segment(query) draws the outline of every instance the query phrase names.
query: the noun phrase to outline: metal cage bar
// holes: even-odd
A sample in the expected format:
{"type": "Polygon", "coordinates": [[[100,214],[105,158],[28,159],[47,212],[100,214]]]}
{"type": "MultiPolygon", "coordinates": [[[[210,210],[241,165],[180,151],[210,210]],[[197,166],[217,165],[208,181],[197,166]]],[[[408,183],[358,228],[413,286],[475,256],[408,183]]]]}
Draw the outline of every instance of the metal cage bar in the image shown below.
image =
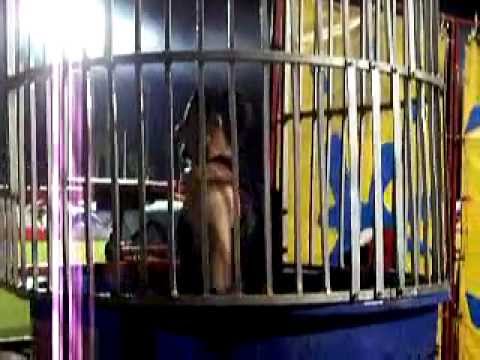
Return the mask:
{"type": "MultiPolygon", "coordinates": [[[[269,112],[270,94],[269,88],[270,82],[270,70],[268,64],[264,64],[263,69],[263,145],[263,161],[264,169],[263,173],[264,191],[263,201],[264,217],[264,226],[265,256],[266,285],[267,295],[269,296],[273,295],[273,282],[272,259],[272,242],[271,201],[270,182],[271,176],[268,164],[270,157],[270,110],[269,112]]],[[[269,48],[268,7],[267,0],[261,0],[260,16],[261,30],[261,49],[269,48]]]]}
{"type": "MultiPolygon", "coordinates": [[[[145,151],[145,119],[143,105],[144,107],[144,95],[142,69],[142,65],[135,61],[135,84],[136,114],[139,134],[140,144],[138,163],[138,185],[139,207],[139,230],[140,252],[140,272],[141,286],[144,290],[148,285],[148,274],[147,253],[148,243],[147,241],[145,207],[146,201],[146,179],[145,166],[146,162],[145,151]]],[[[135,54],[141,54],[142,50],[141,37],[141,22],[142,0],[135,0],[134,20],[135,32],[135,54]]]]}
{"type": "MultiPolygon", "coordinates": [[[[328,238],[328,195],[329,181],[327,167],[327,150],[329,146],[328,129],[328,120],[325,116],[324,69],[320,68],[315,68],[315,75],[316,81],[314,84],[317,94],[316,99],[317,119],[316,123],[317,128],[318,158],[318,164],[320,191],[320,197],[319,201],[321,221],[321,243],[324,271],[324,288],[328,294],[331,290],[331,285],[330,264],[328,238]]],[[[316,42],[317,50],[320,55],[324,55],[325,51],[323,31],[323,24],[324,14],[322,0],[317,0],[316,5],[316,42]]]]}
{"type": "Polygon", "coordinates": [[[35,83],[31,83],[30,88],[30,134],[31,138],[30,143],[31,151],[30,155],[31,159],[31,202],[32,214],[31,225],[32,233],[31,237],[32,247],[31,257],[32,255],[33,285],[33,290],[38,291],[38,278],[39,272],[38,265],[39,261],[38,256],[38,224],[37,226],[38,210],[37,206],[38,192],[37,153],[37,113],[35,89],[35,83]]]}
{"type": "MultiPolygon", "coordinates": [[[[372,93],[372,104],[373,126],[372,130],[373,142],[374,185],[375,192],[374,205],[374,228],[376,263],[375,267],[376,289],[377,296],[382,296],[384,289],[384,263],[383,214],[383,203],[382,164],[382,133],[381,114],[380,110],[381,104],[381,81],[380,74],[374,63],[371,71],[372,93]]],[[[381,57],[380,51],[381,47],[381,28],[380,23],[381,17],[380,0],[375,0],[375,60],[379,61],[381,57]]]]}
{"type": "MultiPolygon", "coordinates": [[[[168,233],[170,268],[169,270],[170,292],[173,298],[178,295],[177,282],[176,252],[176,236],[174,216],[175,216],[173,206],[175,186],[174,180],[175,174],[174,126],[173,103],[173,87],[172,80],[171,63],[167,62],[165,65],[165,81],[167,89],[167,105],[168,103],[167,117],[169,124],[169,185],[168,206],[169,218],[168,233]]],[[[172,4],[171,0],[167,0],[166,20],[165,31],[165,48],[169,50],[171,46],[172,4]]]]}

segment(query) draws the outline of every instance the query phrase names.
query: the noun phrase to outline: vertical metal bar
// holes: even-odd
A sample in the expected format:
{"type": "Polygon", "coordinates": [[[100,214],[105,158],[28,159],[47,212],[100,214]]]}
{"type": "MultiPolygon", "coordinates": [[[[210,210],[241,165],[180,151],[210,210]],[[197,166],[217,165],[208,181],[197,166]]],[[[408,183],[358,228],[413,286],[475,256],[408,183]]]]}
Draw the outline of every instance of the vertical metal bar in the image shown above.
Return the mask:
{"type": "Polygon", "coordinates": [[[419,281],[419,232],[417,207],[415,195],[419,196],[418,191],[415,193],[413,186],[413,181],[414,169],[416,162],[416,152],[412,145],[416,142],[411,138],[414,138],[414,132],[412,128],[413,124],[412,84],[411,76],[416,68],[414,36],[414,17],[413,0],[406,0],[407,4],[406,10],[407,14],[406,26],[408,39],[408,66],[410,75],[407,81],[406,87],[407,95],[407,110],[408,114],[407,129],[407,144],[409,156],[408,163],[408,171],[407,178],[412,209],[413,227],[413,244],[414,242],[413,257],[414,285],[418,287],[419,281]]]}
{"type": "MultiPolygon", "coordinates": [[[[140,140],[140,145],[138,163],[138,182],[139,204],[139,228],[140,250],[140,274],[141,288],[145,289],[148,284],[147,247],[146,221],[145,210],[146,195],[145,174],[145,120],[143,110],[143,90],[142,67],[140,62],[135,61],[135,89],[136,117],[140,140]]],[[[135,54],[141,54],[141,22],[142,0],[135,0],[135,54]]]]}
{"type": "MultiPolygon", "coordinates": [[[[404,207],[404,179],[403,158],[402,154],[403,150],[403,131],[401,113],[400,90],[400,75],[396,67],[392,67],[392,94],[393,110],[394,132],[394,152],[395,174],[395,213],[396,235],[396,260],[398,279],[398,287],[401,293],[405,287],[405,248],[404,207]]],[[[392,11],[392,33],[390,47],[390,65],[395,66],[397,50],[396,35],[396,0],[390,0],[393,2],[392,11]]]]}
{"type": "MultiPolygon", "coordinates": [[[[436,245],[438,249],[438,259],[436,259],[439,273],[437,281],[440,283],[445,280],[452,281],[447,273],[447,264],[445,260],[448,255],[447,245],[448,233],[446,221],[447,212],[446,212],[448,188],[446,186],[446,177],[445,172],[441,170],[446,168],[446,159],[445,161],[446,152],[442,144],[446,144],[446,119],[444,113],[444,109],[442,112],[442,103],[444,103],[444,95],[440,89],[436,88],[434,90],[434,97],[435,121],[437,124],[435,128],[437,141],[436,158],[440,160],[440,166],[437,166],[436,172],[439,185],[437,189],[439,201],[439,212],[440,210],[439,220],[441,224],[436,241],[436,245]]],[[[453,266],[451,263],[449,266],[453,266]]]]}
{"type": "Polygon", "coordinates": [[[52,258],[53,254],[52,250],[53,232],[52,226],[53,208],[52,206],[53,202],[53,194],[52,190],[53,180],[53,155],[52,120],[52,77],[47,77],[45,89],[45,107],[46,129],[47,160],[47,238],[47,251],[48,255],[47,259],[48,275],[48,288],[50,292],[52,292],[53,264],[52,258]]]}
{"type": "MultiPolygon", "coordinates": [[[[236,96],[236,84],[235,63],[230,61],[228,68],[228,87],[229,109],[233,163],[233,186],[234,194],[239,194],[239,161],[238,146],[236,96]]],[[[240,213],[234,213],[233,243],[234,249],[234,282],[236,291],[241,292],[242,288],[241,259],[240,236],[240,213]]],[[[228,33],[227,40],[228,49],[233,50],[235,47],[235,0],[228,0],[227,7],[228,17],[227,21],[228,25],[228,33]]],[[[271,183],[265,183],[265,190],[271,183]]],[[[264,166],[269,167],[270,164],[265,163],[264,166]]],[[[234,212],[239,208],[234,206],[234,212]]]]}
{"type": "MultiPolygon", "coordinates": [[[[297,63],[292,65],[293,99],[293,129],[294,163],[294,229],[295,255],[296,285],[297,293],[301,294],[303,290],[302,247],[301,209],[301,191],[300,187],[301,171],[301,136],[300,113],[300,65],[297,63]]],[[[293,52],[300,53],[300,46],[299,35],[300,31],[299,24],[299,9],[296,2],[291,0],[290,4],[292,24],[292,48],[293,52]]]]}
{"type": "MultiPolygon", "coordinates": [[[[384,289],[384,252],[383,229],[383,195],[382,172],[382,147],[381,112],[380,108],[381,104],[380,75],[378,68],[374,67],[372,70],[372,96],[373,118],[373,153],[374,175],[374,203],[375,225],[374,229],[376,262],[375,268],[376,272],[376,290],[377,296],[382,296],[384,289]]],[[[378,33],[376,39],[378,43],[378,33]]]]}
{"type": "MultiPolygon", "coordinates": [[[[419,186],[419,195],[418,199],[419,203],[419,219],[423,218],[422,227],[422,239],[427,249],[425,256],[425,275],[430,280],[429,274],[430,270],[428,255],[428,251],[429,223],[432,219],[431,210],[428,193],[428,176],[427,159],[429,159],[429,153],[427,143],[428,132],[426,126],[426,86],[424,82],[420,80],[419,85],[419,116],[417,119],[417,125],[419,121],[421,126],[417,127],[419,146],[418,156],[420,160],[418,164],[421,186],[419,186]]],[[[418,12],[417,16],[419,29],[416,33],[419,37],[417,44],[419,45],[420,67],[425,71],[425,54],[424,13],[424,4],[423,0],[418,0],[418,12]]]]}
{"type": "Polygon", "coordinates": [[[62,213],[61,217],[62,231],[60,238],[62,242],[63,258],[63,304],[63,320],[62,324],[63,347],[64,354],[70,353],[73,338],[72,327],[72,300],[71,273],[70,245],[70,221],[69,200],[70,196],[69,181],[69,171],[70,167],[69,150],[69,124],[70,120],[69,105],[69,92],[74,90],[70,88],[69,78],[71,75],[67,58],[62,58],[62,71],[60,83],[59,100],[60,125],[59,134],[60,143],[59,156],[61,203],[61,209],[62,213]]]}
{"type": "MultiPolygon", "coordinates": [[[[171,62],[167,62],[165,65],[165,78],[167,90],[167,118],[169,122],[169,193],[168,200],[169,222],[169,232],[168,236],[169,244],[170,272],[169,278],[170,280],[170,293],[172,297],[176,297],[178,294],[177,286],[176,259],[176,247],[174,209],[173,205],[175,192],[175,163],[174,156],[175,152],[174,143],[174,136],[173,91],[171,62]]],[[[172,6],[171,0],[167,0],[167,5],[165,31],[165,47],[166,51],[170,51],[171,45],[172,6]]]]}
{"type": "MultiPolygon", "coordinates": [[[[120,204],[119,175],[119,161],[118,138],[118,121],[115,103],[115,87],[113,73],[112,55],[113,33],[112,24],[113,0],[106,0],[106,10],[105,15],[106,19],[105,38],[105,56],[108,60],[107,71],[107,104],[108,118],[110,122],[109,128],[110,132],[111,169],[110,169],[112,180],[111,187],[112,205],[112,239],[114,247],[113,262],[114,260],[114,290],[118,295],[121,291],[120,266],[120,204]]],[[[126,171],[124,176],[126,178],[126,171]]]]}
{"type": "Polygon", "coordinates": [[[20,253],[21,271],[20,269],[22,287],[26,289],[27,284],[26,261],[26,216],[25,212],[26,202],[26,190],[25,167],[25,124],[26,120],[25,105],[28,100],[28,96],[26,96],[26,90],[23,84],[18,90],[19,95],[17,100],[18,102],[17,123],[18,129],[17,133],[18,145],[18,184],[17,182],[18,188],[16,189],[19,193],[19,227],[20,243],[15,245],[13,249],[15,258],[16,259],[15,251],[18,251],[18,245],[20,245],[20,253]]]}
{"type": "Polygon", "coordinates": [[[375,57],[377,61],[381,61],[381,36],[382,38],[381,29],[381,0],[375,0],[375,57]]]}
{"type": "MultiPolygon", "coordinates": [[[[438,218],[441,221],[435,241],[438,251],[438,259],[436,259],[438,270],[438,282],[440,283],[446,278],[446,270],[444,260],[446,256],[446,240],[445,242],[446,231],[445,210],[441,204],[443,202],[446,186],[442,175],[442,171],[445,167],[441,160],[441,166],[437,166],[436,171],[436,177],[440,186],[436,187],[437,191],[436,198],[441,200],[437,200],[440,206],[441,213],[438,218]]],[[[443,94],[439,88],[435,87],[434,92],[435,123],[437,124],[435,129],[436,135],[436,159],[444,159],[444,153],[441,144],[445,141],[442,133],[444,130],[444,115],[441,106],[443,94]]],[[[432,26],[431,34],[433,38],[432,41],[433,48],[431,54],[433,61],[431,72],[439,77],[439,40],[440,16],[439,1],[432,0],[432,14],[431,18],[432,26]]]]}
{"type": "Polygon", "coordinates": [[[85,134],[85,143],[84,154],[86,158],[84,172],[85,176],[84,197],[85,234],[86,244],[86,254],[88,277],[88,349],[89,358],[93,359],[95,352],[95,289],[94,246],[92,232],[91,216],[92,212],[92,185],[91,178],[93,158],[92,141],[92,102],[90,88],[91,84],[87,67],[87,56],[84,49],[83,57],[81,78],[82,84],[82,105],[83,109],[82,113],[83,117],[85,134]]]}
{"type": "Polygon", "coordinates": [[[36,109],[35,82],[30,85],[30,116],[31,144],[30,142],[31,150],[31,189],[32,223],[32,236],[31,240],[32,244],[32,256],[33,278],[33,290],[38,291],[38,237],[37,220],[38,216],[37,201],[38,195],[37,162],[37,132],[36,109]]]}
{"type": "MultiPolygon", "coordinates": [[[[11,231],[12,236],[10,245],[11,275],[10,284],[16,284],[17,274],[18,270],[16,266],[18,259],[16,255],[18,251],[19,237],[17,224],[18,220],[18,215],[16,209],[16,203],[18,200],[18,144],[18,124],[20,97],[20,88],[16,88],[15,113],[14,119],[9,120],[11,135],[13,132],[14,136],[10,136],[9,142],[11,143],[10,164],[10,188],[12,197],[10,202],[11,222],[11,231]]],[[[20,13],[19,4],[17,1],[14,6],[14,14],[15,18],[14,22],[15,26],[14,45],[14,59],[15,75],[19,76],[20,68],[20,48],[21,44],[20,39],[20,13]]]]}
{"type": "MultiPolygon", "coordinates": [[[[381,81],[379,69],[374,62],[371,69],[372,87],[373,143],[374,186],[374,228],[376,263],[375,267],[376,279],[376,296],[382,296],[384,289],[384,250],[383,227],[383,195],[382,172],[382,138],[381,115],[381,81]]],[[[381,33],[380,32],[380,0],[376,0],[375,7],[375,18],[376,30],[375,37],[376,61],[381,61],[380,46],[381,33]]]]}
{"type": "MultiPolygon", "coordinates": [[[[24,98],[18,100],[21,101],[18,116],[18,144],[19,148],[18,152],[19,158],[19,180],[20,202],[20,265],[21,282],[23,290],[27,288],[26,255],[26,214],[25,210],[26,206],[26,193],[27,189],[26,176],[26,166],[25,141],[26,137],[25,130],[25,125],[28,120],[30,100],[29,84],[27,83],[20,87],[24,98]]],[[[24,72],[28,72],[30,67],[29,54],[29,39],[26,39],[26,44],[24,44],[26,52],[24,62],[24,72]]],[[[18,12],[16,16],[20,16],[18,12]]],[[[17,7],[17,11],[19,11],[18,6],[17,7]]]]}
{"type": "MultiPolygon", "coordinates": [[[[360,17],[361,26],[360,43],[360,48],[361,46],[360,55],[361,59],[370,60],[368,49],[369,44],[371,41],[368,31],[370,26],[369,22],[369,14],[368,12],[369,8],[367,0],[361,0],[360,17]]],[[[360,117],[359,124],[360,132],[359,141],[360,163],[362,160],[364,143],[366,139],[367,115],[367,111],[361,110],[359,115],[360,117]]],[[[367,91],[367,71],[362,69],[360,72],[360,93],[359,104],[361,109],[364,109],[367,103],[369,95],[367,91]]],[[[359,185],[360,189],[363,189],[367,180],[367,176],[361,176],[362,172],[361,171],[359,185]]]]}
{"type": "MultiPolygon", "coordinates": [[[[329,111],[326,120],[327,151],[326,168],[326,175],[327,183],[330,184],[331,162],[331,148],[330,144],[331,134],[331,129],[330,122],[332,117],[330,112],[333,107],[333,68],[329,66],[328,71],[328,86],[327,107],[329,111]]],[[[329,0],[328,5],[328,56],[333,58],[334,48],[333,35],[334,9],[333,4],[333,0],[329,0]]],[[[344,243],[343,238],[339,238],[340,242],[339,248],[340,254],[340,266],[343,270],[345,264],[344,259],[344,243]]],[[[327,192],[327,200],[329,194],[327,192]]],[[[329,186],[326,190],[329,191],[329,186]]]]}
{"type": "MultiPolygon", "coordinates": [[[[35,292],[38,288],[38,278],[36,272],[38,269],[38,259],[34,258],[38,252],[36,227],[37,207],[36,201],[37,197],[37,185],[36,162],[36,136],[35,139],[31,139],[30,144],[31,151],[30,155],[31,177],[30,181],[31,191],[31,207],[32,211],[31,216],[32,225],[31,230],[31,244],[32,266],[33,289],[35,292]]],[[[34,102],[35,100],[35,83],[34,81],[25,85],[25,99],[24,120],[26,123],[28,116],[30,121],[30,131],[35,130],[36,132],[36,107],[34,102]]],[[[27,32],[26,37],[26,48],[25,71],[30,71],[34,64],[32,61],[30,32],[27,32]]],[[[25,244],[25,249],[21,249],[21,259],[23,254],[25,264],[26,262],[26,242],[25,244]]],[[[28,136],[24,133],[24,139],[28,136]]],[[[28,183],[24,190],[28,191],[27,190],[28,183]]],[[[27,166],[25,161],[25,172],[27,166]]]]}
{"type": "MultiPolygon", "coordinates": [[[[340,252],[340,258],[341,268],[345,267],[344,266],[345,239],[346,230],[345,221],[346,220],[345,213],[347,210],[345,206],[346,193],[347,163],[348,131],[348,116],[344,115],[344,112],[347,108],[347,95],[346,72],[346,66],[344,69],[344,86],[342,110],[342,118],[341,120],[342,124],[341,137],[342,141],[341,148],[341,153],[340,157],[341,161],[340,188],[339,200],[340,206],[339,232],[340,252]]],[[[343,1],[341,2],[343,36],[344,46],[343,50],[345,59],[349,56],[349,49],[350,35],[348,27],[349,19],[349,8],[348,4],[343,1]]]]}
{"type": "MultiPolygon", "coordinates": [[[[432,278],[428,281],[437,281],[439,272],[439,264],[437,255],[438,251],[437,243],[440,233],[439,229],[440,225],[440,218],[438,193],[437,188],[438,184],[437,171],[437,166],[440,158],[436,156],[437,148],[441,143],[437,143],[436,132],[438,129],[435,120],[435,86],[432,85],[429,90],[428,108],[429,112],[427,121],[428,121],[429,152],[430,172],[431,176],[429,193],[428,191],[426,201],[430,201],[432,232],[432,278]]],[[[434,75],[433,38],[433,0],[426,0],[425,3],[426,22],[425,41],[426,46],[425,51],[425,70],[434,75]]],[[[427,258],[429,250],[427,247],[427,258]]]]}
{"type": "MultiPolygon", "coordinates": [[[[351,278],[352,282],[351,287],[352,297],[355,299],[360,291],[360,211],[359,176],[359,154],[358,131],[357,97],[356,74],[356,68],[354,64],[348,60],[350,53],[350,36],[349,31],[345,31],[345,37],[344,41],[346,64],[346,93],[348,100],[348,123],[349,141],[350,163],[350,201],[351,235],[351,255],[352,273],[351,278]]],[[[349,19],[349,0],[342,0],[343,8],[343,26],[344,30],[348,29],[349,19]]]]}
{"type": "Polygon", "coordinates": [[[396,8],[396,2],[395,0],[384,0],[384,5],[383,9],[385,22],[384,21],[384,26],[386,26],[387,36],[387,41],[388,59],[390,64],[394,64],[396,63],[394,55],[395,53],[393,47],[394,46],[393,41],[394,36],[393,34],[396,30],[393,24],[395,24],[395,20],[392,16],[396,16],[396,9],[393,13],[391,7],[396,8]],[[391,1],[393,1],[393,6],[392,6],[391,1]]]}
{"type": "MultiPolygon", "coordinates": [[[[318,68],[312,68],[311,71],[313,79],[312,104],[312,129],[310,138],[311,140],[310,161],[309,194],[309,227],[308,242],[309,240],[308,252],[309,258],[308,262],[311,267],[315,262],[315,257],[314,230],[316,222],[319,221],[320,227],[322,229],[321,216],[316,221],[315,216],[315,174],[316,174],[319,161],[317,151],[319,149],[318,138],[317,134],[319,133],[318,118],[319,114],[316,112],[319,106],[318,105],[318,68]]],[[[319,203],[320,211],[323,204],[319,203]]],[[[320,198],[321,200],[321,193],[322,189],[320,187],[320,198]]],[[[322,175],[319,171],[319,177],[322,175]]]]}
{"type": "MultiPolygon", "coordinates": [[[[208,214],[208,210],[206,202],[207,189],[206,168],[207,145],[206,141],[206,114],[205,91],[205,70],[203,61],[198,61],[198,84],[199,100],[200,129],[199,155],[201,174],[201,195],[200,199],[201,205],[201,212],[200,216],[201,228],[201,244],[203,287],[204,295],[208,295],[210,291],[210,259],[209,254],[210,244],[208,236],[208,229],[207,224],[208,214]]],[[[204,47],[205,19],[205,11],[204,0],[197,0],[197,16],[196,20],[197,36],[197,50],[202,51],[204,47]]]]}
{"type": "MultiPolygon", "coordinates": [[[[318,158],[319,163],[318,165],[320,188],[320,203],[322,250],[324,271],[324,286],[327,292],[331,292],[330,269],[330,262],[328,240],[328,212],[329,208],[328,199],[327,157],[328,137],[327,121],[325,117],[324,98],[324,70],[316,67],[315,72],[316,78],[315,87],[317,98],[316,97],[317,111],[317,128],[318,158]]],[[[323,22],[324,14],[321,0],[316,0],[316,26],[317,50],[321,57],[325,55],[323,31],[323,22]]]]}
{"type": "MultiPolygon", "coordinates": [[[[270,156],[270,110],[269,106],[270,102],[270,65],[266,62],[263,66],[263,155],[263,165],[264,196],[263,200],[264,212],[264,235],[265,245],[266,275],[267,295],[273,295],[272,253],[272,235],[271,212],[271,199],[270,186],[271,178],[269,162],[270,156]]],[[[268,4],[268,0],[261,0],[260,9],[261,37],[261,47],[264,51],[270,49],[269,37],[268,4]]],[[[288,185],[288,179],[287,183],[282,186],[288,185]]]]}
{"type": "Polygon", "coordinates": [[[351,176],[350,191],[351,231],[352,275],[352,295],[355,299],[360,290],[360,207],[359,184],[359,160],[358,137],[358,129],[356,89],[356,67],[352,64],[348,64],[347,69],[347,77],[348,107],[349,139],[350,153],[350,166],[351,176]]]}

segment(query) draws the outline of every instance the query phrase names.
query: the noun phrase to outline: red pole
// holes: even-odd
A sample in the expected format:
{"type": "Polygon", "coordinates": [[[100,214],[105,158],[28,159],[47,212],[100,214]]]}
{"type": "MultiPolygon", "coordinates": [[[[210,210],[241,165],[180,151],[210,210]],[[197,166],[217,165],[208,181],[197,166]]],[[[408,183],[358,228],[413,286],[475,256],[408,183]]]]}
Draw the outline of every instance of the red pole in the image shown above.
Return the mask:
{"type": "MultiPolygon", "coordinates": [[[[282,127],[283,111],[283,81],[284,79],[283,64],[272,64],[271,91],[271,141],[270,145],[271,151],[270,165],[271,171],[271,186],[275,188],[277,174],[276,167],[278,140],[280,137],[282,127]]],[[[273,23],[274,24],[273,33],[272,46],[274,50],[283,50],[284,46],[285,9],[285,1],[280,0],[276,0],[275,5],[273,23]]]]}

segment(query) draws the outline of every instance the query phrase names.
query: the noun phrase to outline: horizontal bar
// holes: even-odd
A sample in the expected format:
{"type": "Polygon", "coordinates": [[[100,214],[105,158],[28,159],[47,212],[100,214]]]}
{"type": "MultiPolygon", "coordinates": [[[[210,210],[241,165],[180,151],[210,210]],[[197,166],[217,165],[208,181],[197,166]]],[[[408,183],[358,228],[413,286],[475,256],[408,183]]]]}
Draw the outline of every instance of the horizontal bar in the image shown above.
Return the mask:
{"type": "MultiPolygon", "coordinates": [[[[351,299],[350,292],[346,291],[335,291],[328,294],[324,292],[318,293],[289,294],[263,295],[233,294],[225,295],[205,296],[183,295],[174,299],[168,296],[157,296],[155,295],[138,298],[127,295],[120,297],[113,297],[108,293],[97,293],[97,299],[100,302],[105,302],[118,304],[145,305],[186,306],[214,306],[218,307],[241,306],[247,307],[254,306],[300,306],[302,307],[310,305],[327,304],[350,303],[351,299]]],[[[420,286],[416,288],[410,287],[405,288],[403,292],[399,292],[394,288],[386,288],[384,299],[374,303],[380,305],[390,299],[406,299],[414,297],[432,295],[449,291],[449,284],[445,282],[440,284],[420,286]]],[[[366,302],[365,306],[372,306],[371,301],[375,301],[374,291],[370,290],[362,290],[359,294],[357,298],[359,302],[366,302]]]]}
{"type": "Polygon", "coordinates": [[[17,74],[12,76],[8,76],[6,80],[6,85],[7,89],[11,89],[16,88],[28,82],[38,81],[42,81],[47,79],[51,74],[51,70],[52,70],[51,66],[43,66],[45,67],[36,68],[17,74]]]}
{"type": "MultiPolygon", "coordinates": [[[[110,185],[112,182],[111,178],[107,177],[93,177],[93,175],[90,179],[92,184],[97,185],[110,185]]],[[[168,181],[146,180],[145,182],[146,186],[159,187],[163,187],[167,188],[168,184],[168,181]]],[[[138,186],[138,179],[118,179],[118,184],[125,186],[138,186]]],[[[70,184],[81,185],[85,183],[85,177],[69,177],[68,182],[70,184]]],[[[180,184],[176,181],[177,186],[180,184]]]]}
{"type": "MultiPolygon", "coordinates": [[[[277,50],[253,51],[254,50],[221,49],[217,50],[207,50],[163,51],[133,54],[124,54],[112,56],[111,60],[106,57],[88,58],[86,67],[105,66],[109,64],[118,65],[125,65],[140,62],[141,64],[171,62],[191,62],[195,61],[212,62],[252,62],[285,63],[308,65],[313,65],[336,68],[345,68],[347,61],[344,57],[296,53],[288,53],[277,50]]],[[[439,74],[430,73],[422,70],[414,70],[410,72],[406,67],[381,61],[362,59],[347,59],[360,70],[368,70],[374,66],[382,73],[390,73],[396,70],[402,77],[411,77],[445,90],[444,78],[439,74]]],[[[12,89],[26,82],[48,77],[51,72],[51,65],[7,77],[7,88],[12,89]]]]}

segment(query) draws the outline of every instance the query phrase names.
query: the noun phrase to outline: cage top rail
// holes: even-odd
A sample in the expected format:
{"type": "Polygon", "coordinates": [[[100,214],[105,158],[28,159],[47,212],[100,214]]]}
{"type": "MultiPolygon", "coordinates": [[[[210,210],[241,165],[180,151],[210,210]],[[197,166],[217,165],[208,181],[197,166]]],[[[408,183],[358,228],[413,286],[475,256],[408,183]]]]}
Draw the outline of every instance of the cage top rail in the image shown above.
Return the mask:
{"type": "MultiPolygon", "coordinates": [[[[349,63],[360,71],[368,71],[373,68],[377,68],[381,73],[388,74],[397,72],[403,77],[415,79],[440,88],[444,91],[444,78],[440,74],[418,69],[412,69],[406,66],[383,61],[348,58],[337,56],[319,55],[287,52],[280,50],[249,50],[220,49],[216,50],[173,50],[115,55],[110,58],[105,57],[85,58],[86,68],[100,66],[137,64],[193,62],[197,61],[208,62],[220,62],[224,63],[233,62],[259,62],[269,64],[279,63],[318,66],[324,68],[344,69],[349,63]]],[[[37,80],[45,79],[51,72],[51,65],[34,68],[16,75],[8,75],[7,80],[7,88],[16,88],[22,84],[37,80]]],[[[72,63],[81,65],[77,60],[72,63]]]]}

